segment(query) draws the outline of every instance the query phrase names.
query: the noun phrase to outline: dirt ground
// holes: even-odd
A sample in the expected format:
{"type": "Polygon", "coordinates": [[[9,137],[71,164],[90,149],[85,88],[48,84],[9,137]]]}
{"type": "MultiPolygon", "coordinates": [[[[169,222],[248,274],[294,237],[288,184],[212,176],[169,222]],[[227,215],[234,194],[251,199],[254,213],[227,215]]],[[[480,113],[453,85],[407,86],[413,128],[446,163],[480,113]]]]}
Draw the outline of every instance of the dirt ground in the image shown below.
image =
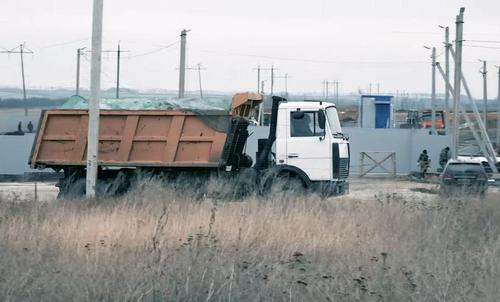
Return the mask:
{"type": "MultiPolygon", "coordinates": [[[[350,182],[350,190],[349,194],[340,198],[351,199],[368,200],[377,196],[381,196],[389,194],[396,194],[402,197],[407,197],[415,199],[431,199],[438,198],[437,192],[439,185],[432,183],[422,183],[400,179],[396,180],[392,179],[372,178],[353,178],[349,180],[350,182]]],[[[28,182],[22,183],[0,183],[0,199],[7,200],[35,200],[35,191],[36,193],[36,200],[43,201],[48,201],[55,200],[58,193],[58,189],[54,183],[38,182],[40,183],[28,182]]],[[[500,191],[498,187],[489,187],[489,194],[498,195],[500,199],[500,191]]]]}

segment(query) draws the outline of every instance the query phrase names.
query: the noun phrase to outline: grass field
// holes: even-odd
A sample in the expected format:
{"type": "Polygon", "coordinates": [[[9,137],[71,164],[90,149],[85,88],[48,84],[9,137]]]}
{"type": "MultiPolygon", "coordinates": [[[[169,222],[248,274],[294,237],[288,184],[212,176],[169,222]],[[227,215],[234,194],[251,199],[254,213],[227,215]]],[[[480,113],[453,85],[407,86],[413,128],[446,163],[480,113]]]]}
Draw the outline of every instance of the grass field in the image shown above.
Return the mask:
{"type": "Polygon", "coordinates": [[[253,196],[237,202],[211,200],[183,192],[161,189],[153,184],[119,199],[84,201],[78,200],[33,203],[29,201],[0,201],[0,300],[7,301],[342,301],[497,301],[500,296],[500,202],[495,195],[486,200],[438,200],[414,199],[398,194],[385,194],[357,200],[355,192],[345,197],[323,200],[315,196],[295,196],[276,193],[264,199],[253,196]]]}

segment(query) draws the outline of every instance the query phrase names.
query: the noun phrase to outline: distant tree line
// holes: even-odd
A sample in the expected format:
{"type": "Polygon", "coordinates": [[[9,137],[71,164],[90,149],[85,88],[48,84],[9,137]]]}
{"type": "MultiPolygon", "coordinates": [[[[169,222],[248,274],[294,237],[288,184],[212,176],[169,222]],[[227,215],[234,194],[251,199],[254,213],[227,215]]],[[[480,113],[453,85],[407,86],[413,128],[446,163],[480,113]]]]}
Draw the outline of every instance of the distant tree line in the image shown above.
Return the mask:
{"type": "Polygon", "coordinates": [[[30,108],[37,107],[56,107],[62,105],[68,98],[56,98],[56,99],[40,97],[31,97],[26,99],[26,103],[24,100],[15,98],[0,98],[0,108],[23,108],[26,106],[30,108]]]}

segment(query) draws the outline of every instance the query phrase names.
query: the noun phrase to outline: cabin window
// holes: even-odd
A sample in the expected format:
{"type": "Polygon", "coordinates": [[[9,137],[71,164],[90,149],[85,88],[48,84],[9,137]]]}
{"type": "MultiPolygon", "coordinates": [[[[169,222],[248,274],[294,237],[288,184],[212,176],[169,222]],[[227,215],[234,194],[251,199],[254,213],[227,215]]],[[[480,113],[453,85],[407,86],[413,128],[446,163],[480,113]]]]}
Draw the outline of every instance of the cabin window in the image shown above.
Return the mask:
{"type": "Polygon", "coordinates": [[[318,118],[318,111],[296,111],[291,113],[290,117],[291,133],[291,137],[306,137],[323,136],[325,135],[325,131],[324,127],[320,127],[320,124],[318,118]]]}

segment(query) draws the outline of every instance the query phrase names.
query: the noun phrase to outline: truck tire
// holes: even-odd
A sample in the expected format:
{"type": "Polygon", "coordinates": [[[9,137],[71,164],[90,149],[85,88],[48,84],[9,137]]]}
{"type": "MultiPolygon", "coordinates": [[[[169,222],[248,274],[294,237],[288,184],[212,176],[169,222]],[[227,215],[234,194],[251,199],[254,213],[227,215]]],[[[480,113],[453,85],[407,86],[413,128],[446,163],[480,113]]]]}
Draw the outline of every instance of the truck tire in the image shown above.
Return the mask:
{"type": "Polygon", "coordinates": [[[303,180],[297,175],[289,171],[282,171],[273,175],[267,175],[264,182],[262,186],[262,193],[265,195],[278,193],[276,194],[300,195],[303,195],[307,187],[303,180]]]}
{"type": "Polygon", "coordinates": [[[57,198],[60,199],[76,199],[83,198],[86,193],[86,178],[83,177],[63,179],[59,184],[59,192],[57,198]]]}

